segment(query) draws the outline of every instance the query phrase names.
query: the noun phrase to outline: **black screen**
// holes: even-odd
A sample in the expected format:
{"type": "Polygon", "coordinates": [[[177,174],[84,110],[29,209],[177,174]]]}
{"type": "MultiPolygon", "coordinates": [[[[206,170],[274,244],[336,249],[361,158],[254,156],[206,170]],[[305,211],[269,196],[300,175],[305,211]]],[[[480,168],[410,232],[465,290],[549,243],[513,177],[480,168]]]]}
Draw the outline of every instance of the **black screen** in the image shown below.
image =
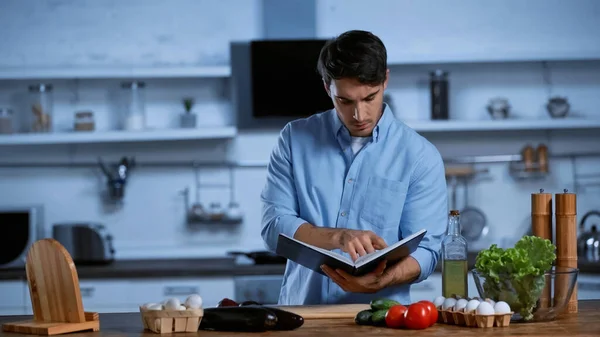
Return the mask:
{"type": "Polygon", "coordinates": [[[279,41],[251,41],[251,50],[252,105],[254,117],[289,117],[300,118],[334,108],[330,97],[326,94],[321,77],[317,70],[317,63],[320,51],[327,40],[301,40],[279,41]]]}
{"type": "Polygon", "coordinates": [[[15,259],[24,251],[28,242],[30,234],[29,231],[29,212],[0,212],[0,227],[4,232],[4,234],[0,240],[0,265],[6,264],[13,261],[15,259]]]}

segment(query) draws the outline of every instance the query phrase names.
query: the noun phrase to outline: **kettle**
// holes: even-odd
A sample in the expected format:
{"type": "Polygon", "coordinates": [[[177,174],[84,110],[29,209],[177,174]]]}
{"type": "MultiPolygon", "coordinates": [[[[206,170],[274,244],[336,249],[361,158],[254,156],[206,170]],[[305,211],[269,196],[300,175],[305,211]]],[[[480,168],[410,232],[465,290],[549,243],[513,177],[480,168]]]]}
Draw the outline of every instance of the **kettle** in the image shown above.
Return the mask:
{"type": "Polygon", "coordinates": [[[600,261],[600,235],[596,224],[591,225],[590,231],[585,231],[586,220],[593,215],[600,217],[600,211],[594,210],[587,213],[582,217],[579,227],[581,232],[578,238],[577,243],[578,256],[579,256],[589,261],[600,261]]]}

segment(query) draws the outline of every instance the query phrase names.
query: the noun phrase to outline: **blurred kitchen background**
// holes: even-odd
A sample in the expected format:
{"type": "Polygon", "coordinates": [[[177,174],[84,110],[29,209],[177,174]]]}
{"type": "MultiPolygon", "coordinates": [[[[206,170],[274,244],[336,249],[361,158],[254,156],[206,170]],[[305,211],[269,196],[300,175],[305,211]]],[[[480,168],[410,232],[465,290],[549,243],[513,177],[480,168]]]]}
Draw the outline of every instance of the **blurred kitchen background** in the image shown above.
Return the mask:
{"type": "MultiPolygon", "coordinates": [[[[491,244],[510,245],[530,230],[531,192],[577,192],[578,234],[586,247],[580,257],[579,298],[600,298],[600,267],[596,226],[600,217],[600,2],[595,0],[531,0],[527,1],[427,0],[178,0],[174,1],[142,0],[3,0],[0,5],[0,221],[3,231],[0,241],[0,314],[32,313],[23,262],[29,244],[42,236],[60,238],[76,260],[86,311],[135,311],[140,303],[199,292],[210,306],[225,298],[276,303],[285,261],[266,252],[261,237],[261,195],[269,156],[284,122],[298,117],[295,107],[318,107],[322,86],[312,73],[322,41],[351,29],[371,30],[386,43],[391,76],[385,98],[397,116],[435,144],[448,164],[448,188],[451,206],[463,211],[463,229],[473,256],[491,244]],[[259,117],[275,99],[281,109],[259,117]],[[282,75],[295,73],[307,82],[296,83],[282,75]]],[[[441,277],[438,271],[426,281],[412,287],[413,300],[432,299],[441,293],[441,277]]],[[[477,294],[471,279],[469,293],[477,294]]]]}

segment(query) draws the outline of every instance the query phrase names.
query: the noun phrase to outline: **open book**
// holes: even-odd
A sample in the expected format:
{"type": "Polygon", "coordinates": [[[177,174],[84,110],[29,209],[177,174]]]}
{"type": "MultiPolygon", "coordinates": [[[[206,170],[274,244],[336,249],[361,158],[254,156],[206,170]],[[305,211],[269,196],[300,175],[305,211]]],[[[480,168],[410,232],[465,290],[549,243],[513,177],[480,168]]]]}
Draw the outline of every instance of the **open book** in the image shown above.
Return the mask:
{"type": "Polygon", "coordinates": [[[343,255],[305,243],[290,237],[284,234],[279,234],[278,242],[276,250],[277,254],[319,273],[324,274],[320,267],[323,264],[335,269],[341,269],[352,275],[359,276],[373,271],[379,264],[384,259],[388,261],[388,266],[398,261],[414,252],[418,246],[427,230],[423,229],[383,249],[361,256],[355,261],[343,255]]]}

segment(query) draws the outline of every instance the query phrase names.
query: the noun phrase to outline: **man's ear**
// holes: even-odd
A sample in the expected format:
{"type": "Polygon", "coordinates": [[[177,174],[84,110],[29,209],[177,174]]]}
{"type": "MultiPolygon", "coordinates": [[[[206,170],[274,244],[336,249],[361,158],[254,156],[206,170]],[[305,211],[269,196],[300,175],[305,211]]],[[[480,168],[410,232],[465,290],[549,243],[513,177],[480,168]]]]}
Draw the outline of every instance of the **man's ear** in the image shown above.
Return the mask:
{"type": "Polygon", "coordinates": [[[388,68],[386,71],[386,77],[384,83],[384,91],[387,87],[387,85],[388,83],[390,70],[388,68]]]}
{"type": "Polygon", "coordinates": [[[329,86],[324,79],[323,82],[324,88],[328,96],[331,97],[331,94],[329,86]]]}

